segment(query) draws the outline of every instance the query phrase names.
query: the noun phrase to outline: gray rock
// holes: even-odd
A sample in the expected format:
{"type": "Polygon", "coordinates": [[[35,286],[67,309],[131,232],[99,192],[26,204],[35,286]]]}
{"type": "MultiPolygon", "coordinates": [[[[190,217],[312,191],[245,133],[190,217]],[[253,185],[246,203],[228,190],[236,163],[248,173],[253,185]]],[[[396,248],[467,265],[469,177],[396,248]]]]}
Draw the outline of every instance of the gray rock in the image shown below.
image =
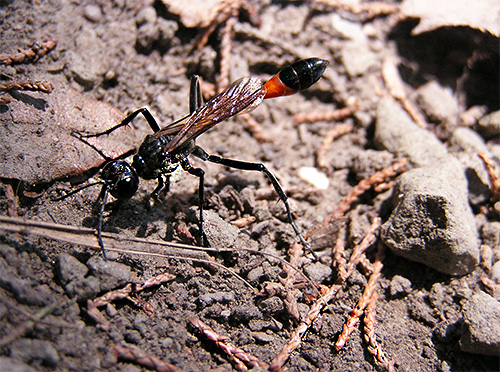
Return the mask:
{"type": "Polygon", "coordinates": [[[147,6],[137,12],[135,18],[138,25],[142,25],[146,23],[150,23],[152,24],[156,23],[157,19],[157,13],[154,7],[150,6],[147,6]]]}
{"type": "Polygon", "coordinates": [[[469,301],[464,301],[462,308],[463,321],[462,334],[460,341],[460,347],[462,351],[478,354],[489,355],[500,355],[500,303],[484,292],[477,293],[469,301]]]}
{"type": "Polygon", "coordinates": [[[344,66],[349,76],[353,77],[361,75],[365,73],[371,68],[377,65],[377,56],[370,49],[366,41],[360,40],[355,40],[353,41],[347,42],[341,51],[341,58],[344,66]]]}
{"type": "Polygon", "coordinates": [[[95,276],[99,281],[101,291],[108,291],[115,288],[137,280],[136,276],[131,272],[130,267],[127,266],[118,262],[106,261],[100,256],[93,256],[87,261],[87,265],[91,271],[93,276],[95,276]]]}
{"type": "Polygon", "coordinates": [[[483,225],[481,229],[481,236],[483,243],[493,247],[500,245],[500,221],[491,221],[493,222],[488,222],[483,225]]]}
{"type": "Polygon", "coordinates": [[[257,267],[251,270],[247,275],[247,280],[251,283],[256,284],[260,282],[261,280],[265,275],[264,268],[261,266],[257,266],[257,267]]]}
{"type": "Polygon", "coordinates": [[[0,371],[19,372],[37,372],[37,369],[34,368],[18,360],[6,357],[0,357],[0,371]]]}
{"type": "Polygon", "coordinates": [[[284,305],[282,299],[276,296],[274,296],[261,301],[259,304],[260,309],[264,312],[268,314],[273,314],[284,310],[284,305]]]}
{"type": "Polygon", "coordinates": [[[98,36],[95,30],[88,27],[83,27],[79,33],[75,40],[75,47],[67,52],[68,58],[68,67],[74,79],[81,85],[88,89],[102,82],[104,76],[111,64],[110,51],[102,40],[98,36]]]}
{"type": "Polygon", "coordinates": [[[96,5],[89,4],[84,7],[84,14],[85,18],[92,22],[99,22],[102,18],[102,11],[100,7],[96,5]]]}
{"type": "Polygon", "coordinates": [[[254,337],[257,342],[262,343],[268,343],[273,342],[275,341],[275,337],[274,335],[270,335],[264,332],[252,332],[252,336],[254,337]]]}
{"type": "Polygon", "coordinates": [[[489,139],[493,137],[496,137],[500,135],[500,111],[497,111],[484,116],[478,121],[479,131],[485,138],[489,139]]]}
{"type": "Polygon", "coordinates": [[[28,363],[35,361],[39,361],[52,367],[56,367],[60,359],[58,353],[49,341],[33,339],[18,339],[12,345],[10,351],[10,356],[13,358],[20,359],[28,363]]]}
{"type": "Polygon", "coordinates": [[[390,288],[389,288],[391,296],[404,295],[408,294],[411,290],[411,281],[408,279],[398,275],[395,275],[392,279],[390,283],[390,288]]]}
{"type": "Polygon", "coordinates": [[[496,263],[492,265],[489,275],[492,280],[495,281],[496,284],[500,284],[500,261],[497,261],[496,263]]]}
{"type": "Polygon", "coordinates": [[[98,279],[94,276],[90,276],[79,280],[74,280],[66,284],[64,288],[69,297],[76,297],[79,301],[87,299],[94,298],[101,292],[101,287],[98,279]]]}
{"type": "Polygon", "coordinates": [[[235,300],[235,296],[233,292],[217,292],[213,293],[209,293],[202,295],[198,298],[198,302],[201,307],[205,307],[210,305],[214,303],[227,303],[234,302],[235,300]]]}
{"type": "Polygon", "coordinates": [[[219,215],[212,211],[208,210],[204,212],[204,224],[203,228],[210,246],[215,248],[219,248],[221,249],[231,247],[236,240],[239,233],[239,229],[235,226],[223,220],[219,215]]]}
{"type": "Polygon", "coordinates": [[[429,119],[435,123],[456,124],[458,119],[459,109],[457,100],[449,90],[443,87],[435,81],[432,81],[422,86],[416,91],[417,97],[417,101],[429,119]]]}
{"type": "Polygon", "coordinates": [[[57,258],[57,266],[59,275],[62,281],[66,283],[76,279],[82,279],[88,272],[88,268],[76,258],[70,254],[62,253],[57,258]]]}
{"type": "Polygon", "coordinates": [[[248,304],[250,305],[243,305],[235,307],[232,310],[232,316],[235,320],[240,321],[245,320],[243,321],[248,321],[249,319],[260,318],[261,318],[262,315],[260,310],[254,305],[248,304]]]}
{"type": "Polygon", "coordinates": [[[454,130],[449,141],[451,148],[452,152],[467,152],[472,154],[476,154],[478,152],[488,152],[488,149],[482,137],[478,135],[475,131],[469,128],[461,127],[454,130]]]}
{"type": "Polygon", "coordinates": [[[380,101],[377,110],[377,115],[375,131],[375,141],[378,146],[400,157],[404,157],[408,159],[410,165],[414,167],[438,164],[444,159],[449,156],[445,146],[431,133],[417,126],[403,109],[394,100],[385,99],[380,101]]]}
{"type": "Polygon", "coordinates": [[[46,285],[39,285],[34,281],[26,279],[22,279],[4,274],[0,276],[0,286],[7,289],[12,292],[17,301],[23,304],[38,306],[46,306],[54,301],[52,294],[46,285]]]}
{"type": "Polygon", "coordinates": [[[305,267],[304,270],[306,274],[309,278],[317,283],[321,283],[324,280],[332,276],[332,270],[330,267],[319,262],[315,262],[305,267]]]}
{"type": "Polygon", "coordinates": [[[487,147],[483,139],[475,132],[469,128],[457,128],[453,133],[449,141],[450,147],[450,151],[455,154],[462,165],[463,170],[468,182],[469,198],[471,204],[476,205],[483,203],[489,200],[491,193],[489,187],[489,178],[482,160],[477,155],[478,151],[490,155],[487,147]]]}
{"type": "Polygon", "coordinates": [[[389,219],[382,227],[381,237],[394,253],[414,261],[423,263],[441,272],[452,275],[464,275],[472,271],[479,262],[478,240],[474,217],[466,201],[466,181],[456,160],[441,163],[439,168],[427,167],[414,169],[403,174],[398,180],[394,193],[397,199],[397,205],[389,219]]]}

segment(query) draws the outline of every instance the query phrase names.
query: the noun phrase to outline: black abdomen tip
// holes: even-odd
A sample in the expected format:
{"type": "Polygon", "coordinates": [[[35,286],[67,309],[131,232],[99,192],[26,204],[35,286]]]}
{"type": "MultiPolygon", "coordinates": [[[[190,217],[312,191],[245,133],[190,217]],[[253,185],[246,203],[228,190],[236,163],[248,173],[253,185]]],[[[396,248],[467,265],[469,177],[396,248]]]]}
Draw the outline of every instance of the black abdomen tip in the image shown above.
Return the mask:
{"type": "Polygon", "coordinates": [[[289,88],[298,91],[306,89],[310,87],[320,79],[329,63],[329,61],[317,58],[309,58],[307,59],[301,60],[285,68],[279,72],[279,79],[289,88]]]}

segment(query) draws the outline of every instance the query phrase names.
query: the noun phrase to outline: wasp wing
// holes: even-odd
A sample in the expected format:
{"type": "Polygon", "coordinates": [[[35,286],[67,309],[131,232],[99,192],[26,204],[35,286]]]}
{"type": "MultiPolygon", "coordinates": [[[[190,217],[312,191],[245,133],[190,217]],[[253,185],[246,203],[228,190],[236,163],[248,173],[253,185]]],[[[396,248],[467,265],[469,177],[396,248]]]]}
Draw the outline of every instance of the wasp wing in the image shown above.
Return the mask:
{"type": "Polygon", "coordinates": [[[174,138],[170,141],[164,151],[167,153],[183,147],[186,144],[211,128],[220,122],[238,114],[250,112],[258,106],[264,98],[265,94],[262,81],[255,77],[246,77],[238,80],[233,83],[221,93],[208,101],[184,121],[173,123],[155,134],[155,136],[160,136],[175,132],[182,123],[184,125],[178,131],[174,138]]]}
{"type": "Polygon", "coordinates": [[[163,136],[175,136],[185,125],[190,116],[191,115],[187,115],[169,124],[164,127],[158,132],[155,132],[163,136]]]}

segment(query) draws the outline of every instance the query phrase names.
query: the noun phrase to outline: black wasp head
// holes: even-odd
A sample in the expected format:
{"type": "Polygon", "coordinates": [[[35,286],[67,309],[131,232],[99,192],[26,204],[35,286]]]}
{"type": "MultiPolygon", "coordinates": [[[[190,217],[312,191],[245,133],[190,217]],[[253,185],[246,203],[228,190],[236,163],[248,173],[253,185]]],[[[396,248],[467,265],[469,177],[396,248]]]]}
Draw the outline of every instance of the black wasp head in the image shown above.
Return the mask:
{"type": "Polygon", "coordinates": [[[120,200],[126,200],[131,198],[137,191],[139,184],[139,179],[133,167],[124,160],[116,160],[105,165],[101,172],[101,177],[106,184],[111,195],[120,200]]]}

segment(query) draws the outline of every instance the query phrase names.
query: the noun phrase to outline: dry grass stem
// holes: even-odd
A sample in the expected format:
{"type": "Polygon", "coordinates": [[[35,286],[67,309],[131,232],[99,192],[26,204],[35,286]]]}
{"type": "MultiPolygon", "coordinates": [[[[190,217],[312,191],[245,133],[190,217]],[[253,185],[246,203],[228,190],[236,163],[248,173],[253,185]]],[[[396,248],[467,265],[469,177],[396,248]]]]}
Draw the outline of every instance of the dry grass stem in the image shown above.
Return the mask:
{"type": "Polygon", "coordinates": [[[483,153],[479,153],[477,154],[484,163],[489,177],[490,183],[490,190],[492,194],[491,201],[495,202],[499,200],[500,184],[500,175],[495,163],[487,154],[483,153]]]}
{"type": "Polygon", "coordinates": [[[318,167],[319,167],[328,171],[328,173],[331,173],[332,169],[328,160],[327,155],[328,149],[335,139],[354,130],[354,126],[351,124],[341,124],[329,130],[323,140],[321,145],[316,154],[316,160],[318,167]]]}
{"type": "Polygon", "coordinates": [[[358,199],[360,196],[373,187],[386,181],[386,180],[394,178],[406,170],[407,161],[405,158],[401,158],[385,169],[371,176],[367,179],[360,181],[339,205],[337,208],[327,220],[328,223],[345,215],[345,214],[358,199]]]}
{"type": "Polygon", "coordinates": [[[57,44],[57,40],[53,39],[48,39],[38,46],[38,45],[26,50],[22,49],[19,49],[18,53],[10,54],[4,53],[0,53],[0,63],[4,65],[9,65],[17,63],[22,63],[26,61],[31,59],[34,63],[41,57],[48,53],[50,50],[54,49],[57,44]]]}
{"type": "Polygon", "coordinates": [[[247,353],[241,349],[230,345],[227,341],[228,337],[219,335],[206,324],[197,318],[192,317],[188,319],[192,325],[196,328],[210,340],[215,342],[215,343],[231,360],[234,364],[236,369],[240,371],[244,371],[248,370],[247,365],[260,368],[267,369],[268,365],[257,358],[247,353]]]}
{"type": "Polygon", "coordinates": [[[134,362],[142,366],[156,370],[158,372],[182,372],[182,369],[170,363],[163,361],[156,357],[147,354],[143,351],[134,348],[121,346],[119,345],[114,345],[113,348],[119,358],[129,361],[134,362]]]}
{"type": "Polygon", "coordinates": [[[322,113],[299,113],[294,116],[294,120],[298,123],[312,123],[320,121],[338,121],[345,118],[350,116],[360,108],[359,102],[354,103],[354,104],[344,108],[328,112],[322,113]]]}
{"type": "Polygon", "coordinates": [[[265,142],[272,142],[272,139],[271,139],[267,136],[259,123],[249,115],[241,115],[241,118],[244,120],[246,128],[248,129],[256,140],[262,143],[265,142]]]}
{"type": "Polygon", "coordinates": [[[151,314],[153,313],[153,309],[147,304],[137,299],[133,299],[129,297],[131,293],[136,293],[152,286],[159,285],[168,281],[175,279],[174,275],[166,273],[167,274],[162,274],[149,279],[141,284],[136,284],[130,283],[120,289],[109,292],[93,300],[87,300],[87,313],[104,329],[109,329],[109,323],[105,317],[100,312],[97,308],[108,304],[113,301],[126,298],[130,300],[140,307],[144,308],[145,311],[151,314]]]}

